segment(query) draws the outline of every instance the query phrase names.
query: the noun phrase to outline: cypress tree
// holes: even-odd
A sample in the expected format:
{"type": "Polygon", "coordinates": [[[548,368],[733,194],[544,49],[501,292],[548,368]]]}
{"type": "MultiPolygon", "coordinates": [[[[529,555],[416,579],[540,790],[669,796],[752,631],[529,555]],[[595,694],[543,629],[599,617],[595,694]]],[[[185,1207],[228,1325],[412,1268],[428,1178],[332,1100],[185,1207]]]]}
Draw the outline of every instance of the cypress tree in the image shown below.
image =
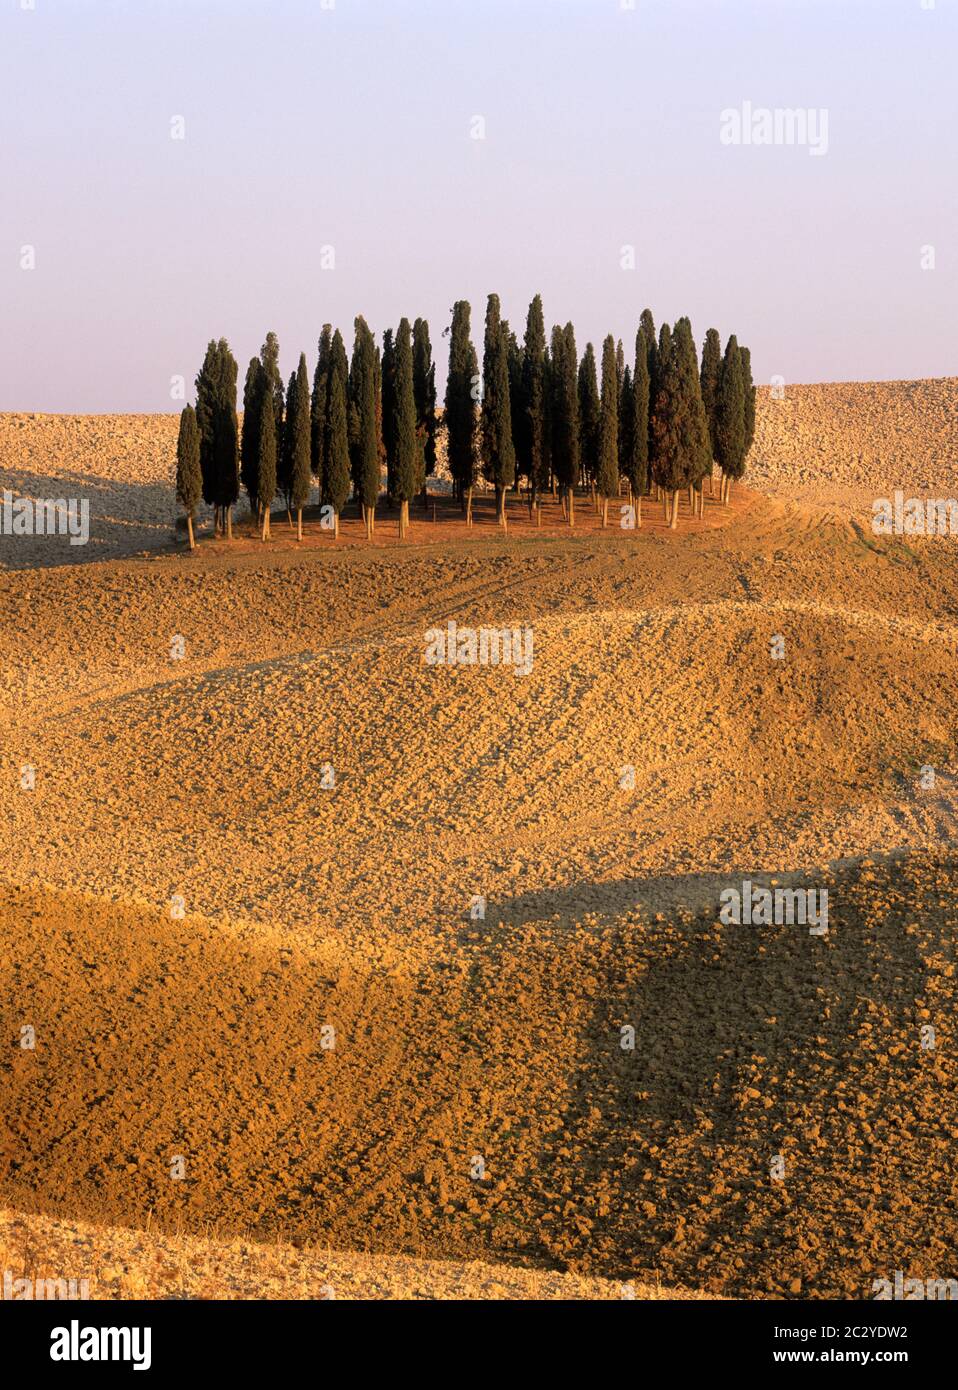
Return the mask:
{"type": "Polygon", "coordinates": [[[394,427],[393,431],[395,452],[394,481],[395,495],[400,505],[399,539],[406,538],[409,521],[409,503],[419,490],[422,454],[421,444],[417,433],[415,397],[413,381],[413,363],[410,325],[408,319],[402,318],[398,327],[395,344],[393,393],[394,401],[394,427]]]}
{"type": "Polygon", "coordinates": [[[681,370],[671,330],[667,324],[662,324],[656,361],[656,389],[652,423],[654,445],[652,467],[654,481],[665,493],[666,518],[673,530],[677,524],[678,510],[678,490],[688,484],[689,478],[682,452],[681,425],[681,370]]]}
{"type": "Polygon", "coordinates": [[[637,356],[639,352],[639,337],[642,341],[644,354],[646,361],[646,367],[651,386],[655,372],[655,363],[657,355],[657,341],[653,316],[649,309],[644,309],[641,314],[636,346],[637,356]]]}
{"type": "Polygon", "coordinates": [[[552,334],[552,437],[553,465],[557,481],[564,492],[567,516],[570,526],[574,526],[574,491],[579,479],[580,440],[579,421],[577,356],[573,326],[569,322],[564,329],[554,327],[552,334]]]}
{"type": "Polygon", "coordinates": [[[381,457],[380,396],[377,390],[377,382],[381,371],[372,334],[363,316],[357,316],[349,385],[352,427],[351,449],[353,480],[366,526],[367,538],[371,539],[375,529],[375,510],[378,499],[381,475],[381,457]]]}
{"type": "Polygon", "coordinates": [[[619,431],[618,418],[619,382],[615,341],[610,333],[603,342],[599,443],[596,483],[602,502],[602,523],[605,528],[608,523],[608,499],[617,494],[619,477],[618,458],[619,431]]]}
{"type": "Polygon", "coordinates": [[[297,540],[302,541],[302,510],[309,498],[311,471],[311,407],[309,379],[305,355],[301,353],[298,368],[293,381],[293,412],[287,426],[291,435],[290,453],[291,459],[290,482],[290,497],[297,514],[297,540]]]}
{"type": "Polygon", "coordinates": [[[503,321],[507,343],[507,362],[509,391],[511,435],[514,463],[513,470],[515,487],[519,488],[519,460],[524,446],[522,436],[526,418],[523,399],[523,375],[522,371],[523,357],[515,333],[509,328],[508,321],[503,321]]]}
{"type": "Polygon", "coordinates": [[[214,523],[216,534],[220,531],[221,519],[217,496],[216,424],[219,407],[220,379],[220,360],[219,345],[216,340],[209,340],[203,364],[195,380],[197,424],[200,436],[200,452],[203,501],[214,508],[214,523]]]}
{"type": "Polygon", "coordinates": [[[508,326],[501,322],[498,295],[489,294],[487,304],[483,365],[483,398],[481,418],[481,449],[485,475],[495,486],[497,523],[506,527],[505,494],[515,479],[515,458],[512,436],[508,359],[508,326]]]}
{"type": "Polygon", "coordinates": [[[262,411],[262,399],[264,380],[263,368],[259,358],[253,357],[249,362],[244,385],[244,403],[240,455],[241,464],[240,471],[242,484],[249,498],[251,513],[258,518],[259,512],[259,491],[258,482],[259,460],[259,434],[262,411]]]}
{"type": "Polygon", "coordinates": [[[342,371],[337,367],[335,338],[333,352],[333,366],[329,378],[329,405],[324,467],[324,502],[332,507],[334,516],[334,536],[338,538],[339,530],[339,516],[348,498],[350,489],[350,462],[347,423],[345,353],[340,336],[343,359],[342,371]]]}
{"type": "Polygon", "coordinates": [[[680,413],[679,418],[680,442],[690,491],[689,500],[694,515],[702,511],[704,502],[703,481],[711,465],[711,451],[707,417],[701,391],[699,365],[690,321],[686,316],[677,321],[673,340],[676,358],[679,368],[680,413]]]}
{"type": "Polygon", "coordinates": [[[225,521],[227,537],[232,538],[232,508],[239,497],[239,430],[236,406],[236,398],[238,367],[225,339],[220,339],[216,346],[215,359],[215,402],[212,419],[212,444],[213,448],[212,471],[214,504],[225,521]]]}
{"type": "Polygon", "coordinates": [[[625,364],[622,387],[619,402],[619,427],[618,464],[620,477],[627,479],[629,487],[630,501],[634,490],[633,481],[635,473],[634,457],[635,447],[635,396],[631,365],[625,364]]]}
{"type": "MultiPolygon", "coordinates": [[[[663,485],[659,476],[658,456],[659,448],[659,431],[657,427],[657,417],[665,407],[665,398],[661,390],[661,380],[667,358],[671,348],[671,328],[666,322],[660,327],[659,338],[650,359],[649,457],[650,473],[658,494],[663,495],[663,485]]],[[[670,516],[670,497],[664,497],[667,522],[670,516]]]]}
{"type": "Polygon", "coordinates": [[[274,414],[274,397],[272,391],[265,391],[261,401],[260,424],[257,441],[258,457],[257,465],[258,485],[257,497],[261,518],[261,539],[265,542],[271,535],[271,510],[277,487],[277,443],[274,414]]]}
{"type": "Polygon", "coordinates": [[[428,322],[421,317],[416,319],[413,328],[413,383],[418,433],[421,439],[424,472],[422,488],[424,504],[426,503],[426,487],[425,478],[434,474],[436,462],[436,437],[438,424],[436,412],[437,396],[435,377],[435,365],[433,361],[428,322]]]}
{"type": "Polygon", "coordinates": [[[600,405],[596,363],[593,346],[590,341],[586,346],[578,371],[578,394],[581,462],[584,473],[590,484],[594,498],[599,463],[600,405]]]}
{"type": "Polygon", "coordinates": [[[322,499],[325,461],[325,442],[329,404],[329,378],[332,349],[332,329],[330,324],[324,324],[318,344],[318,357],[314,374],[310,410],[310,453],[311,471],[317,481],[318,496],[322,499]]]}
{"type": "Polygon", "coordinates": [[[756,389],[753,382],[751,364],[750,349],[743,346],[740,350],[743,378],[744,400],[744,427],[743,472],[745,461],[754,441],[756,421],[756,389]]]}
{"type": "Polygon", "coordinates": [[[284,393],[282,377],[279,367],[279,345],[277,335],[273,332],[268,332],[264,343],[261,348],[261,360],[266,373],[267,387],[273,398],[273,409],[276,438],[276,452],[277,460],[281,458],[284,421],[284,393]]]}
{"type": "Polygon", "coordinates": [[[449,465],[466,517],[467,525],[471,525],[472,494],[475,481],[476,426],[476,411],[473,384],[478,374],[478,362],[476,350],[470,338],[470,323],[471,309],[467,300],[454,303],[451,330],[449,363],[445,401],[445,416],[449,465]]]}
{"type": "Polygon", "coordinates": [[[703,345],[700,380],[702,398],[708,423],[711,454],[714,460],[716,456],[716,409],[718,385],[722,362],[722,352],[720,336],[717,330],[710,328],[707,332],[703,345]]]}
{"type": "Polygon", "coordinates": [[[289,524],[292,529],[292,517],[291,512],[293,483],[296,395],[296,373],[292,372],[289,377],[285,399],[285,417],[283,430],[278,440],[277,465],[278,488],[284,499],[289,524]]]}
{"type": "Polygon", "coordinates": [[[522,371],[522,407],[523,427],[520,433],[520,442],[524,455],[521,462],[521,471],[529,478],[530,496],[530,513],[536,509],[538,492],[547,485],[547,456],[546,421],[547,399],[546,381],[547,359],[544,323],[541,297],[536,294],[529,306],[523,346],[522,371]]]}
{"type": "Polygon", "coordinates": [[[623,388],[624,378],[625,362],[623,344],[621,338],[616,343],[615,353],[617,384],[620,399],[623,388]]]}
{"type": "Polygon", "coordinates": [[[387,493],[390,503],[396,502],[399,495],[396,490],[396,457],[397,423],[396,419],[397,403],[395,384],[395,350],[392,329],[386,329],[383,336],[383,346],[381,370],[382,419],[382,433],[386,457],[387,477],[387,493]]]}
{"type": "Polygon", "coordinates": [[[187,404],[181,412],[177,445],[176,496],[186,515],[189,544],[191,550],[195,549],[193,520],[197,506],[202,495],[202,475],[200,459],[200,438],[196,415],[192,405],[187,404]]]}
{"type": "Polygon", "coordinates": [[[731,335],[727,344],[718,383],[716,414],[716,456],[723,473],[721,501],[727,503],[730,497],[732,480],[740,476],[744,468],[745,448],[745,384],[740,351],[736,336],[731,335]]]}
{"type": "Polygon", "coordinates": [[[649,446],[650,388],[647,340],[641,326],[636,337],[636,357],[633,378],[634,410],[634,445],[632,457],[634,471],[631,478],[633,502],[637,509],[637,523],[641,526],[641,497],[647,493],[649,485],[649,446]]]}

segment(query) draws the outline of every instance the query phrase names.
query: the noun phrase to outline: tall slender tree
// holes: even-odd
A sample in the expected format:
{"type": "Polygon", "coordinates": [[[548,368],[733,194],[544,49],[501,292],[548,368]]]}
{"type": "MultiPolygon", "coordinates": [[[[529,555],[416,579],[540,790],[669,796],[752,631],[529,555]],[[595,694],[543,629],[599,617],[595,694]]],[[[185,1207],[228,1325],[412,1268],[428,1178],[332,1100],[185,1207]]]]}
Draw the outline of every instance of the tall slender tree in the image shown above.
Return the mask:
{"type": "Polygon", "coordinates": [[[377,385],[381,371],[372,334],[362,315],[355,319],[355,336],[349,383],[351,428],[351,459],[354,485],[366,526],[367,538],[371,539],[375,531],[375,510],[378,499],[381,475],[381,434],[380,415],[381,403],[377,385]]]}
{"type": "Polygon", "coordinates": [[[392,432],[395,452],[394,469],[394,495],[400,506],[399,539],[406,538],[409,522],[409,503],[419,490],[422,465],[422,445],[417,433],[415,397],[413,379],[413,357],[409,319],[402,318],[398,326],[395,342],[393,393],[393,408],[394,414],[392,432]]]}
{"type": "Polygon", "coordinates": [[[497,523],[506,527],[505,496],[515,477],[515,458],[512,435],[508,358],[509,354],[508,327],[501,322],[498,294],[489,294],[487,304],[483,364],[483,396],[481,422],[481,448],[485,476],[495,486],[497,523]]]}
{"type": "Polygon", "coordinates": [[[313,381],[310,412],[310,448],[311,470],[316,479],[318,494],[321,500],[324,490],[323,482],[326,448],[326,434],[329,409],[329,378],[332,350],[332,328],[330,324],[324,324],[318,344],[318,355],[313,381]]]}
{"type": "Polygon", "coordinates": [[[422,488],[424,505],[426,502],[426,477],[434,475],[436,463],[436,439],[438,424],[436,412],[437,398],[435,370],[427,320],[420,317],[415,320],[413,327],[413,381],[418,433],[421,441],[424,474],[422,488]]]}
{"type": "Polygon", "coordinates": [[[610,333],[604,340],[602,358],[602,383],[600,409],[599,440],[596,485],[602,504],[602,526],[608,527],[608,500],[617,494],[619,485],[618,450],[619,439],[618,416],[619,386],[616,345],[610,333]]]}
{"type": "Polygon", "coordinates": [[[196,509],[202,495],[202,474],[200,462],[200,438],[195,411],[191,404],[187,404],[181,412],[177,445],[176,497],[185,512],[190,550],[195,549],[193,522],[196,509]]]}
{"type": "Polygon", "coordinates": [[[573,325],[569,322],[564,329],[554,327],[552,334],[552,440],[553,462],[557,483],[563,490],[567,518],[570,526],[574,526],[574,492],[579,480],[580,450],[577,357],[573,325]]]}
{"type": "Polygon", "coordinates": [[[529,305],[523,347],[522,376],[522,407],[524,424],[520,436],[521,448],[526,451],[520,469],[529,479],[530,497],[530,513],[536,510],[538,493],[547,485],[547,462],[546,415],[547,406],[546,373],[546,341],[541,297],[537,294],[529,305]]]}
{"type": "Polygon", "coordinates": [[[291,372],[288,382],[285,399],[285,415],[283,429],[278,441],[277,464],[278,490],[283,496],[289,524],[292,529],[292,507],[296,397],[296,372],[291,372]]]}
{"type": "MultiPolygon", "coordinates": [[[[720,336],[716,329],[711,328],[707,331],[703,345],[700,380],[702,397],[708,423],[711,459],[715,459],[717,450],[716,441],[716,412],[718,385],[722,362],[722,352],[720,336]]],[[[713,467],[711,462],[708,473],[710,484],[710,496],[713,467]]]]}
{"type": "Polygon", "coordinates": [[[293,411],[288,417],[287,428],[291,436],[290,449],[290,499],[297,516],[297,540],[302,542],[302,509],[308,503],[311,478],[311,405],[309,379],[305,355],[301,353],[297,370],[293,380],[293,411]]]}
{"type": "Polygon", "coordinates": [[[743,379],[744,401],[744,429],[743,472],[745,461],[754,441],[756,422],[756,398],[757,394],[752,375],[750,350],[746,347],[740,347],[743,379]]]}
{"type": "Polygon", "coordinates": [[[382,415],[382,433],[386,457],[387,479],[387,496],[391,504],[398,500],[398,494],[396,490],[396,416],[397,406],[395,372],[395,347],[392,329],[386,328],[383,337],[382,368],[381,373],[382,415]]]}
{"type": "Polygon", "coordinates": [[[262,398],[265,377],[259,357],[253,357],[249,362],[244,385],[244,402],[240,452],[240,470],[241,482],[248,495],[251,513],[255,518],[259,518],[259,490],[258,486],[260,421],[262,416],[262,398]]]}
{"type": "Polygon", "coordinates": [[[264,542],[270,537],[272,504],[277,491],[277,442],[274,415],[274,397],[272,391],[265,391],[261,401],[260,424],[257,441],[258,455],[257,471],[258,483],[257,495],[261,520],[261,538],[264,542]]]}
{"type": "Polygon", "coordinates": [[[279,357],[280,351],[277,335],[273,332],[268,332],[264,343],[261,348],[261,360],[267,376],[268,389],[273,397],[273,409],[276,437],[276,450],[277,460],[281,457],[284,422],[284,391],[282,377],[279,366],[279,357]]]}
{"type": "Polygon", "coordinates": [[[745,384],[740,351],[736,336],[731,334],[726,346],[718,385],[716,415],[716,428],[717,460],[723,472],[721,499],[726,505],[730,499],[732,479],[740,476],[744,468],[745,450],[745,384]]]}
{"type": "Polygon", "coordinates": [[[324,462],[324,503],[333,509],[334,537],[339,537],[339,518],[349,496],[350,486],[350,463],[347,421],[345,351],[343,347],[343,370],[338,369],[336,362],[336,346],[334,338],[333,355],[333,364],[329,377],[329,405],[324,462]]]}
{"type": "Polygon", "coordinates": [[[641,525],[641,498],[647,493],[649,485],[649,440],[650,388],[647,340],[641,326],[636,336],[636,357],[633,378],[634,410],[634,451],[632,457],[633,471],[631,478],[633,504],[636,508],[637,525],[641,525]]]}
{"type": "Polygon", "coordinates": [[[474,387],[478,380],[478,358],[470,334],[471,307],[468,301],[460,300],[453,305],[449,362],[445,400],[445,419],[447,431],[449,467],[466,516],[467,525],[471,525],[472,496],[475,480],[477,414],[474,387]]]}
{"type": "Polygon", "coordinates": [[[596,362],[593,346],[590,341],[586,346],[578,371],[578,390],[581,466],[594,495],[596,486],[599,461],[600,433],[600,402],[596,362]]]}
{"type": "Polygon", "coordinates": [[[689,499],[693,514],[701,514],[704,506],[703,483],[711,465],[711,451],[707,417],[701,391],[700,372],[691,324],[686,316],[676,322],[673,341],[679,371],[680,413],[679,418],[681,450],[688,478],[689,499]]]}

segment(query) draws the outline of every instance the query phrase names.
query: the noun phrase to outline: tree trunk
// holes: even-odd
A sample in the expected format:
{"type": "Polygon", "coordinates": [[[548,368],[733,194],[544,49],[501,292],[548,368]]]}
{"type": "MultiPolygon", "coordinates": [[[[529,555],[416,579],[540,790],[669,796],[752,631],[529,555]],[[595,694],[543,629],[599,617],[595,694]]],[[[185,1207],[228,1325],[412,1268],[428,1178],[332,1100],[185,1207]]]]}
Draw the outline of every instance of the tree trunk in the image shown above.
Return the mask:
{"type": "Polygon", "coordinates": [[[677,490],[673,490],[672,497],[673,501],[672,510],[672,514],[670,524],[670,529],[676,529],[677,527],[679,508],[679,494],[677,490]]]}
{"type": "Polygon", "coordinates": [[[297,541],[301,543],[303,538],[302,527],[302,507],[297,507],[297,541]]]}
{"type": "Polygon", "coordinates": [[[471,486],[466,489],[466,521],[467,527],[472,527],[472,500],[473,490],[471,486]]]}
{"type": "Polygon", "coordinates": [[[660,489],[663,503],[665,523],[668,525],[671,519],[670,512],[670,498],[668,493],[660,489]]]}
{"type": "Polygon", "coordinates": [[[193,527],[193,521],[192,514],[188,513],[186,518],[189,543],[189,547],[191,551],[195,549],[195,543],[193,527]]]}
{"type": "Polygon", "coordinates": [[[269,521],[270,523],[270,513],[268,508],[264,508],[263,513],[262,522],[261,539],[264,543],[268,539],[270,532],[269,521]]]}
{"type": "Polygon", "coordinates": [[[574,509],[574,489],[570,486],[567,491],[568,499],[568,517],[570,527],[574,527],[575,522],[574,509]]]}
{"type": "Polygon", "coordinates": [[[636,528],[641,529],[642,519],[641,513],[642,511],[642,494],[636,494],[635,501],[635,506],[636,528]]]}
{"type": "Polygon", "coordinates": [[[338,511],[334,511],[334,539],[338,539],[339,535],[339,515],[338,511]]]}
{"type": "Polygon", "coordinates": [[[228,507],[225,509],[226,513],[226,519],[227,539],[231,541],[232,539],[232,507],[228,507]]]}
{"type": "Polygon", "coordinates": [[[602,524],[603,528],[607,528],[608,524],[608,509],[609,499],[603,495],[602,500],[602,524]]]}

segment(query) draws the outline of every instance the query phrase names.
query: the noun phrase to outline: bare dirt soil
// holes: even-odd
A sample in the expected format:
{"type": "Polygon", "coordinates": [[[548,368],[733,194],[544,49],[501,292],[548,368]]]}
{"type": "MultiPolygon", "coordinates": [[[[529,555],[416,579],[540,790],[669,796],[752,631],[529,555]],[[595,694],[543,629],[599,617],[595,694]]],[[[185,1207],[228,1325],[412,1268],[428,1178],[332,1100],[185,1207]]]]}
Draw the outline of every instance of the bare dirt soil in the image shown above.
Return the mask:
{"type": "MultiPolygon", "coordinates": [[[[569,1296],[621,1296],[620,1284],[731,1297],[870,1297],[877,1277],[953,1277],[958,1204],[953,1030],[958,883],[957,757],[958,573],[948,542],[875,538],[857,510],[768,497],[753,485],[670,534],[653,507],[640,532],[599,528],[584,498],[574,535],[553,512],[536,535],[518,501],[507,537],[481,515],[469,534],[447,503],[404,544],[319,534],[264,547],[252,537],[88,564],[13,563],[0,577],[3,770],[0,825],[3,1050],[0,1054],[0,1196],[34,1263],[54,1268],[73,1233],[151,1252],[189,1296],[216,1288],[243,1297],[322,1287],[333,1259],[346,1296],[537,1296],[560,1273],[585,1281],[569,1296]],[[720,894],[744,881],[829,891],[829,930],[721,922],[720,894]],[[425,664],[426,632],[448,624],[531,629],[533,668],[425,664]],[[170,1242],[206,1239],[202,1260],[170,1242]]],[[[95,1255],[106,1297],[163,1288],[130,1256],[128,1285],[95,1255]]]]}

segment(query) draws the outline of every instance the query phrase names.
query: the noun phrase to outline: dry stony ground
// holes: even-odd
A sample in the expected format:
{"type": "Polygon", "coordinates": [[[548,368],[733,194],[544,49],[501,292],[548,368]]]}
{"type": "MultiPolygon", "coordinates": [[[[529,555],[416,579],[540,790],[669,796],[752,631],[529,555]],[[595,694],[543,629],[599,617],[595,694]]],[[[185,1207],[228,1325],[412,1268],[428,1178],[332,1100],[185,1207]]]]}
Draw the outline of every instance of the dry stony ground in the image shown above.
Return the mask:
{"type": "Polygon", "coordinates": [[[876,540],[856,516],[738,490],[732,508],[669,536],[657,518],[638,532],[515,528],[508,538],[442,520],[411,545],[204,543],[197,552],[0,573],[7,642],[0,658],[2,1010],[0,1161],[1,1240],[17,1268],[53,1268],[75,1241],[105,1296],[188,1294],[351,1296],[597,1297],[688,1288],[726,1297],[870,1297],[873,1278],[955,1276],[958,1098],[952,1041],[958,916],[958,761],[955,757],[958,571],[946,544],[876,540]],[[719,893],[744,879],[829,890],[829,930],[721,923],[719,893]],[[425,629],[447,623],[532,627],[533,670],[425,665],[425,629]],[[23,765],[36,768],[35,788],[19,790],[23,765]]]}

